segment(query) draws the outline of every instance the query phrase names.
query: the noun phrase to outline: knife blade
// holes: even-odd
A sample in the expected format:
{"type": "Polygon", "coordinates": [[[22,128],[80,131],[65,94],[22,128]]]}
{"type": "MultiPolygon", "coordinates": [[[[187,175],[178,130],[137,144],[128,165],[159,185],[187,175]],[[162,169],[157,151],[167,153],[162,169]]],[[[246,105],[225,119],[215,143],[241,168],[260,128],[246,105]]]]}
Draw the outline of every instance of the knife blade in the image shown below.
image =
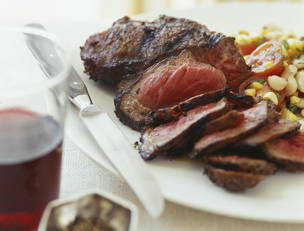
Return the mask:
{"type": "MultiPolygon", "coordinates": [[[[159,186],[153,175],[146,167],[144,162],[133,147],[126,139],[122,133],[105,111],[101,108],[93,104],[88,92],[87,88],[74,68],[72,67],[69,86],[69,98],[72,102],[79,110],[79,116],[109,160],[129,185],[142,203],[150,215],[154,217],[159,217],[164,209],[164,200],[159,186]]],[[[58,65],[61,65],[54,45],[51,41],[37,35],[29,34],[24,34],[26,43],[33,55],[39,63],[40,67],[47,77],[50,78],[58,73],[58,65]]],[[[43,26],[39,24],[27,24],[27,26],[45,30],[43,26]]]]}

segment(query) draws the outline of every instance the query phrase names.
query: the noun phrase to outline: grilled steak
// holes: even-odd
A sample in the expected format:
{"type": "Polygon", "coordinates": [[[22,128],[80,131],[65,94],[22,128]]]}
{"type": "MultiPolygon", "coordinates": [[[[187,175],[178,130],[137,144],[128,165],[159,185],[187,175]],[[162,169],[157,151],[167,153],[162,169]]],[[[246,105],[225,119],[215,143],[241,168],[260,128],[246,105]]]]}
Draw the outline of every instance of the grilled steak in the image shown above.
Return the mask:
{"type": "Polygon", "coordinates": [[[193,97],[179,103],[171,107],[163,108],[155,110],[153,110],[150,114],[151,118],[153,119],[153,123],[158,124],[159,124],[175,120],[181,115],[186,113],[188,111],[198,106],[207,104],[209,103],[218,101],[226,95],[227,89],[224,89],[220,90],[209,92],[199,95],[193,97]]]}
{"type": "Polygon", "coordinates": [[[304,171],[304,133],[303,131],[299,131],[294,136],[287,138],[281,138],[268,142],[264,145],[265,151],[268,157],[272,160],[281,165],[285,170],[293,172],[302,171],[304,171]]]}
{"type": "Polygon", "coordinates": [[[162,16],[153,22],[138,21],[132,20],[128,17],[124,17],[115,22],[108,30],[94,35],[88,38],[81,50],[81,57],[84,63],[85,68],[85,72],[89,74],[92,79],[97,80],[101,80],[112,85],[116,85],[122,78],[132,74],[139,73],[159,61],[167,57],[178,55],[181,51],[186,49],[192,51],[198,61],[205,63],[210,64],[223,72],[227,78],[228,84],[233,90],[237,91],[239,85],[250,75],[250,69],[246,64],[235,45],[233,37],[227,37],[220,33],[209,31],[207,27],[191,20],[166,16],[162,16]]]}
{"type": "Polygon", "coordinates": [[[299,122],[293,121],[288,121],[280,120],[282,121],[267,124],[252,135],[242,140],[235,145],[235,147],[242,148],[250,148],[259,146],[271,140],[284,136],[289,136],[293,135],[300,129],[301,125],[299,122]]]}
{"type": "Polygon", "coordinates": [[[204,130],[202,134],[205,135],[220,131],[226,129],[234,127],[239,125],[238,124],[244,119],[244,115],[242,113],[235,110],[233,110],[222,116],[209,122],[205,125],[204,130]]]}
{"type": "Polygon", "coordinates": [[[258,99],[257,97],[253,97],[245,94],[241,94],[230,91],[228,91],[226,96],[230,103],[231,102],[236,108],[245,107],[251,107],[257,103],[258,103],[258,99]]]}
{"type": "Polygon", "coordinates": [[[179,55],[168,58],[154,65],[141,74],[134,76],[127,80],[121,82],[118,93],[115,99],[116,114],[122,122],[137,130],[156,124],[160,122],[168,121],[179,116],[178,111],[199,105],[211,102],[220,99],[226,91],[226,79],[222,72],[207,64],[197,62],[190,52],[184,51],[179,55]]]}
{"type": "Polygon", "coordinates": [[[195,138],[201,132],[203,128],[205,123],[210,120],[218,117],[227,112],[231,107],[229,103],[224,99],[223,99],[217,103],[213,103],[202,106],[197,107],[191,110],[185,115],[181,115],[178,120],[167,123],[154,128],[150,128],[145,131],[141,136],[140,140],[139,151],[143,159],[148,160],[155,158],[157,155],[162,154],[174,153],[175,154],[181,153],[190,148],[191,148],[195,138]]]}
{"type": "Polygon", "coordinates": [[[254,174],[269,175],[274,174],[277,170],[277,169],[276,165],[265,160],[251,158],[249,157],[244,157],[237,155],[218,155],[214,156],[207,156],[203,158],[204,162],[213,167],[214,167],[226,170],[237,171],[246,172],[254,174]]]}
{"type": "Polygon", "coordinates": [[[225,170],[217,168],[210,167],[206,167],[204,173],[208,176],[210,180],[219,186],[225,188],[226,190],[233,191],[242,191],[254,187],[266,177],[265,175],[247,173],[245,172],[233,171],[229,170],[225,170]]]}
{"type": "Polygon", "coordinates": [[[236,143],[239,140],[255,131],[262,126],[268,121],[269,117],[273,114],[272,112],[273,108],[268,106],[269,102],[263,101],[253,107],[249,109],[242,111],[244,118],[242,122],[238,126],[221,131],[217,132],[204,136],[199,140],[195,143],[193,151],[189,154],[191,158],[198,158],[204,155],[209,154],[218,150],[228,145],[236,143]]]}

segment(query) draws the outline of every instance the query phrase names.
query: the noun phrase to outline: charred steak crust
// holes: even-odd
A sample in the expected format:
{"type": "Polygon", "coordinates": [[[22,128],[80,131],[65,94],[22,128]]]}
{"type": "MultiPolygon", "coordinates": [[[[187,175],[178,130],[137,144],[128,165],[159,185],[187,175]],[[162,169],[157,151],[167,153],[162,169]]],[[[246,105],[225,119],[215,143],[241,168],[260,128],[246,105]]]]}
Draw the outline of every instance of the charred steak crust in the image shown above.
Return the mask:
{"type": "Polygon", "coordinates": [[[254,148],[262,145],[269,141],[276,139],[276,138],[293,136],[300,128],[301,126],[300,122],[294,121],[280,120],[282,121],[267,124],[252,135],[242,140],[233,146],[237,148],[245,149],[248,148],[254,148]]]}
{"type": "Polygon", "coordinates": [[[225,188],[226,190],[233,191],[243,191],[247,189],[255,187],[255,186],[263,180],[264,180],[266,176],[258,174],[254,174],[243,172],[227,170],[211,167],[206,167],[204,171],[204,173],[208,176],[211,181],[221,187],[225,188]]]}
{"type": "Polygon", "coordinates": [[[228,91],[228,88],[226,88],[221,90],[210,92],[203,94],[195,96],[179,103],[178,104],[171,107],[163,108],[152,111],[151,111],[150,115],[151,115],[155,124],[159,124],[175,120],[182,114],[183,114],[192,109],[198,106],[218,101],[224,97],[228,91]]]}
{"type": "Polygon", "coordinates": [[[226,96],[228,100],[238,108],[243,107],[251,107],[255,105],[255,104],[259,102],[258,98],[254,97],[244,94],[240,94],[230,91],[228,91],[226,96]]]}
{"type": "Polygon", "coordinates": [[[128,89],[122,90],[118,92],[114,99],[115,111],[116,116],[118,117],[121,122],[135,130],[140,131],[141,131],[148,127],[153,126],[155,123],[152,116],[151,115],[151,109],[146,107],[139,103],[137,99],[130,93],[131,89],[130,88],[128,89]]]}
{"type": "Polygon", "coordinates": [[[244,117],[243,121],[238,126],[204,136],[204,134],[194,145],[194,149],[188,156],[193,159],[199,158],[205,155],[208,155],[217,151],[222,148],[226,147],[227,145],[231,145],[236,143],[242,138],[247,136],[251,134],[264,125],[268,122],[270,118],[272,119],[273,114],[272,110],[274,110],[273,107],[269,107],[270,102],[262,101],[253,107],[243,111],[244,117]]]}
{"type": "Polygon", "coordinates": [[[181,115],[177,121],[172,121],[168,123],[158,126],[154,128],[149,128],[143,132],[140,138],[139,152],[143,159],[150,160],[161,154],[171,154],[176,155],[182,153],[191,148],[193,143],[200,132],[203,130],[205,123],[220,116],[230,110],[231,106],[226,99],[223,99],[217,103],[213,103],[198,107],[189,111],[187,115],[181,115]]]}
{"type": "Polygon", "coordinates": [[[277,166],[274,164],[268,161],[260,159],[258,159],[236,155],[217,155],[213,156],[207,156],[203,158],[203,161],[210,166],[226,170],[237,171],[245,172],[254,174],[269,175],[275,174],[277,170],[277,166]]]}
{"type": "Polygon", "coordinates": [[[190,110],[198,106],[205,105],[209,103],[216,102],[224,97],[228,89],[224,89],[195,96],[185,101],[179,103],[171,107],[163,108],[155,110],[146,107],[139,103],[136,97],[130,93],[131,89],[121,90],[116,96],[114,100],[115,108],[115,112],[120,121],[130,127],[138,131],[142,131],[146,128],[175,120],[181,115],[186,113],[190,110]]]}
{"type": "Polygon", "coordinates": [[[198,61],[208,63],[223,71],[228,80],[228,84],[233,90],[237,91],[238,86],[250,75],[250,69],[246,64],[235,45],[233,37],[227,37],[220,33],[209,31],[206,26],[200,24],[194,21],[182,18],[177,18],[166,16],[162,16],[151,22],[140,21],[132,20],[126,16],[113,23],[112,27],[105,31],[94,35],[88,38],[81,50],[81,58],[84,62],[85,72],[94,80],[100,80],[111,85],[115,85],[128,75],[138,73],[157,62],[167,57],[178,54],[183,50],[187,49],[192,51],[195,55],[198,61]]]}

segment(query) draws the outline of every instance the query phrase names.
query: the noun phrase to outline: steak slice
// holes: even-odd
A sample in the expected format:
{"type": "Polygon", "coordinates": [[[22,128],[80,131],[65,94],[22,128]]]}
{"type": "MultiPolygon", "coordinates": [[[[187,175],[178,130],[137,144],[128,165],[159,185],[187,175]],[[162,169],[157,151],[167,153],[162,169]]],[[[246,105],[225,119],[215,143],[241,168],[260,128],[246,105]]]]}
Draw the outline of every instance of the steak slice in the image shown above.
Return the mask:
{"type": "Polygon", "coordinates": [[[226,96],[229,101],[230,102],[238,108],[245,107],[251,107],[255,105],[255,104],[259,102],[259,99],[257,97],[253,97],[245,94],[241,94],[230,91],[228,91],[226,96]]]}
{"type": "Polygon", "coordinates": [[[281,165],[285,170],[293,172],[304,171],[304,131],[298,131],[294,136],[287,138],[281,138],[273,140],[268,142],[264,145],[264,149],[268,157],[275,162],[281,165]]]}
{"type": "Polygon", "coordinates": [[[94,35],[88,38],[81,50],[81,58],[84,63],[85,71],[93,80],[100,80],[109,84],[115,85],[125,77],[131,74],[139,73],[159,61],[167,57],[177,55],[182,51],[186,49],[193,52],[198,61],[210,64],[223,72],[227,78],[228,85],[237,92],[239,85],[250,75],[250,68],[246,64],[238,49],[234,43],[234,38],[224,36],[223,34],[210,31],[203,25],[191,20],[166,16],[160,16],[159,18],[151,22],[131,20],[129,17],[124,17],[113,23],[112,27],[105,31],[94,35]]]}
{"type": "Polygon", "coordinates": [[[258,174],[254,174],[243,172],[227,170],[225,170],[217,168],[210,167],[206,167],[204,171],[204,173],[208,176],[210,180],[219,186],[225,188],[226,190],[233,191],[242,191],[254,187],[266,177],[265,175],[258,174]]]}
{"type": "Polygon", "coordinates": [[[224,97],[225,96],[228,89],[226,88],[227,89],[223,89],[215,91],[209,92],[195,96],[179,103],[171,107],[162,108],[160,109],[154,110],[150,113],[151,117],[152,120],[153,118],[153,123],[158,124],[159,124],[175,120],[181,115],[194,108],[201,105],[206,105],[206,104],[218,101],[224,97]]]}
{"type": "Polygon", "coordinates": [[[178,63],[171,67],[166,67],[162,66],[160,69],[153,70],[139,81],[133,89],[139,93],[137,93],[138,101],[144,106],[152,109],[156,109],[173,106],[192,97],[205,93],[223,89],[226,87],[226,79],[223,73],[209,64],[199,63],[191,63],[189,59],[184,61],[181,66],[178,63]]]}
{"type": "Polygon", "coordinates": [[[119,86],[120,90],[115,99],[115,108],[116,114],[122,122],[131,127],[138,130],[167,121],[178,118],[180,112],[195,106],[205,104],[220,99],[226,92],[226,79],[222,72],[207,64],[197,62],[189,51],[184,51],[179,55],[168,58],[154,65],[141,74],[124,81],[119,86]]]}
{"type": "Polygon", "coordinates": [[[149,128],[141,135],[139,148],[139,152],[143,159],[150,160],[154,158],[160,154],[167,154],[172,153],[176,154],[181,153],[190,148],[191,148],[195,138],[201,132],[203,128],[205,123],[210,120],[214,119],[220,116],[230,110],[231,106],[226,99],[222,99],[221,101],[197,107],[191,110],[185,115],[181,115],[176,121],[172,121],[168,123],[158,126],[154,128],[149,128]]]}
{"type": "Polygon", "coordinates": [[[244,119],[244,115],[242,113],[235,110],[233,110],[229,112],[218,118],[211,121],[206,124],[204,128],[203,135],[207,135],[212,133],[237,126],[244,119]]]}
{"type": "Polygon", "coordinates": [[[238,126],[221,131],[217,132],[204,136],[195,143],[193,151],[188,155],[193,159],[198,158],[204,155],[212,153],[224,147],[235,143],[244,137],[250,134],[255,131],[262,126],[268,121],[270,116],[272,116],[272,112],[273,108],[267,105],[271,102],[266,101],[262,101],[251,108],[246,110],[242,111],[244,118],[242,122],[238,126]]]}
{"type": "Polygon", "coordinates": [[[284,136],[284,137],[293,135],[300,129],[301,125],[299,122],[295,121],[280,120],[282,121],[267,124],[252,135],[242,140],[235,145],[235,147],[240,148],[250,148],[257,147],[271,140],[284,136]]]}
{"type": "Polygon", "coordinates": [[[271,175],[275,173],[277,169],[276,165],[265,160],[258,159],[236,155],[218,155],[214,156],[207,156],[203,158],[204,162],[213,167],[214,167],[226,170],[237,171],[245,172],[255,174],[267,175],[271,175]]]}

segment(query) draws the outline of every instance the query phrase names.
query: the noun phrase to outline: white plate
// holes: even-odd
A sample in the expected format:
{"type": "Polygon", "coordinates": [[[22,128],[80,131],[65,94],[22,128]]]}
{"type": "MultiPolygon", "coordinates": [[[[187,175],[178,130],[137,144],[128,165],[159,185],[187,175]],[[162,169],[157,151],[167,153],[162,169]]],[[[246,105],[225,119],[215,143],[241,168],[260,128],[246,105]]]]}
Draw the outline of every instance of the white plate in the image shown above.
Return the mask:
{"type": "MultiPolygon", "coordinates": [[[[230,193],[214,185],[202,173],[201,163],[194,163],[187,161],[154,160],[146,163],[157,179],[164,195],[168,200],[194,208],[228,216],[250,219],[277,222],[304,222],[304,174],[292,174],[282,173],[269,177],[255,188],[242,193],[230,193]]],[[[206,24],[209,28],[227,33],[234,33],[239,29],[256,30],[266,23],[273,22],[300,33],[303,29],[301,24],[304,20],[302,5],[260,4],[236,4],[227,5],[223,4],[219,6],[208,6],[199,9],[176,12],[170,12],[171,15],[191,18],[206,24]]],[[[94,142],[91,136],[78,118],[76,110],[71,111],[67,125],[67,131],[72,140],[90,157],[103,167],[115,173],[115,171],[102,152],[94,142]]],[[[139,138],[139,134],[122,125],[114,116],[113,95],[110,90],[98,86],[83,75],[85,79],[94,102],[104,107],[130,141],[130,145],[139,138]]],[[[70,31],[61,33],[67,38],[74,38],[73,43],[83,41],[90,34],[103,29],[99,22],[94,24],[81,24],[70,31]]],[[[76,68],[82,71],[82,65],[78,56],[78,50],[75,50],[75,62],[76,68]]],[[[151,19],[157,17],[158,14],[144,15],[139,18],[151,19]]]]}

